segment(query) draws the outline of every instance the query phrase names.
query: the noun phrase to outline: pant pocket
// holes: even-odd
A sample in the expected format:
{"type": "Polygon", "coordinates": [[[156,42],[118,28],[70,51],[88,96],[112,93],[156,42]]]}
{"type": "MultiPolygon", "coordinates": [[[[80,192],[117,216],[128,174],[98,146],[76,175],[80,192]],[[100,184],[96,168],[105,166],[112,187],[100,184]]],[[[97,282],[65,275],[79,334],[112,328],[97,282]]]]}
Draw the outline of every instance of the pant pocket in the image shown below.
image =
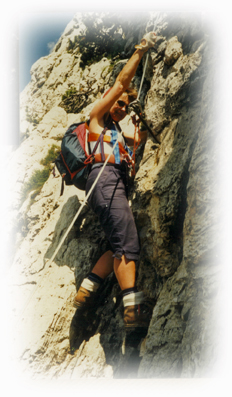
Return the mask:
{"type": "Polygon", "coordinates": [[[113,197],[117,188],[120,178],[117,174],[113,168],[109,167],[109,169],[107,169],[107,175],[103,175],[103,179],[105,176],[105,179],[101,186],[101,191],[103,196],[106,201],[108,201],[112,200],[113,197]]]}

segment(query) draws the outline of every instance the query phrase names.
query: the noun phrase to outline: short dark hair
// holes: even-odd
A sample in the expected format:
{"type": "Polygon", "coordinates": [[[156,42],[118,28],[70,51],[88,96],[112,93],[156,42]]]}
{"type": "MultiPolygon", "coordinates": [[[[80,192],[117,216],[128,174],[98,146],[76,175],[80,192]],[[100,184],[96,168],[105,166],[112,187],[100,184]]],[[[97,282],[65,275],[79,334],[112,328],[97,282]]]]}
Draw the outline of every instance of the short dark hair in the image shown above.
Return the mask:
{"type": "Polygon", "coordinates": [[[130,88],[129,86],[129,88],[125,90],[125,92],[128,96],[130,102],[134,101],[135,100],[136,100],[138,93],[136,89],[134,88],[130,88]]]}
{"type": "MultiPolygon", "coordinates": [[[[138,93],[136,89],[131,87],[130,87],[124,91],[128,96],[130,102],[134,101],[135,100],[136,100],[138,93]]],[[[110,89],[107,89],[103,96],[103,98],[108,94],[112,87],[108,88],[110,89]]]]}

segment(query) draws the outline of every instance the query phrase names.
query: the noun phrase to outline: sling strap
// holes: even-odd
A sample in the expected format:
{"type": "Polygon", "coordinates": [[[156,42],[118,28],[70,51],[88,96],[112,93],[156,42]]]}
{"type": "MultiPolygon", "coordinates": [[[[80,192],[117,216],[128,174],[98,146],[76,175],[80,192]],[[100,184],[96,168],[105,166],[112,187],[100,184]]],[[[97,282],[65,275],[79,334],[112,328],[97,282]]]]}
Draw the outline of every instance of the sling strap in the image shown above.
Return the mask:
{"type": "MultiPolygon", "coordinates": [[[[102,135],[102,141],[107,143],[111,143],[111,137],[109,136],[95,133],[89,132],[88,137],[88,142],[92,142],[94,141],[98,142],[100,136],[101,137],[102,135]]],[[[128,152],[120,142],[118,142],[119,150],[119,152],[122,158],[125,158],[130,164],[132,160],[130,155],[128,152]]],[[[104,160],[102,160],[102,152],[99,154],[95,154],[95,163],[98,162],[104,162],[104,160]]],[[[115,163],[115,155],[111,155],[109,161],[109,163],[115,163]]],[[[95,145],[94,150],[96,146],[97,145],[95,145]]]]}
{"type": "MultiPolygon", "coordinates": [[[[113,124],[111,128],[111,143],[113,146],[115,142],[118,141],[118,131],[115,124],[113,124]]],[[[120,154],[119,145],[117,144],[114,150],[115,162],[116,164],[120,164],[121,163],[120,154]]]]}

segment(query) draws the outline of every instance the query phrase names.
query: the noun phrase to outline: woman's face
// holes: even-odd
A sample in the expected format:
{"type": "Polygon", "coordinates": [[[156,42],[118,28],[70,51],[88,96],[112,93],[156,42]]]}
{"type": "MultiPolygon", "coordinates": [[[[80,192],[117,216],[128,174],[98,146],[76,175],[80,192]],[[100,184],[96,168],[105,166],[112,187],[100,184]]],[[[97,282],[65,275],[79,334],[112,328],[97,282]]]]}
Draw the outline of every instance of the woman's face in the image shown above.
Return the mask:
{"type": "Polygon", "coordinates": [[[130,102],[127,94],[125,93],[124,92],[111,108],[110,110],[110,114],[113,120],[117,122],[121,121],[127,114],[127,106],[128,106],[130,102]]]}

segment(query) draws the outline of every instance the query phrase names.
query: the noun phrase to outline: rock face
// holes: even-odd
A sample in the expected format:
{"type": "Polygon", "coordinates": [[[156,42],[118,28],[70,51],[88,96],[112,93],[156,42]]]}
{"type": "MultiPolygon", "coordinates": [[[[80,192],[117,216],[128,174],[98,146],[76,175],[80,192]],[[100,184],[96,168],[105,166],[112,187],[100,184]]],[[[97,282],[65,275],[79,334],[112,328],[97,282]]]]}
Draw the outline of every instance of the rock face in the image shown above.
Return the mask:
{"type": "MultiPolygon", "coordinates": [[[[147,143],[137,149],[137,173],[130,191],[130,200],[141,242],[141,257],[137,270],[137,285],[153,303],[153,314],[147,336],[137,348],[131,345],[122,350],[124,333],[119,285],[113,273],[104,283],[93,310],[80,317],[72,306],[72,300],[83,279],[89,272],[106,247],[106,239],[94,214],[85,206],[52,263],[48,262],[83,201],[85,194],[74,187],[66,187],[64,195],[60,196],[60,176],[51,174],[31,203],[30,196],[22,203],[20,199],[20,189],[27,183],[34,171],[44,167],[39,163],[53,144],[60,146],[60,139],[69,125],[87,118],[95,100],[99,98],[123,65],[121,54],[110,62],[106,53],[99,61],[80,68],[81,54],[78,39],[85,31],[83,16],[77,14],[68,26],[50,55],[38,60],[31,69],[31,81],[21,95],[21,132],[23,140],[19,148],[13,153],[11,161],[18,173],[12,172],[12,188],[14,195],[11,210],[11,222],[16,242],[16,250],[10,269],[7,274],[12,327],[12,358],[24,372],[36,379],[45,378],[73,379],[80,378],[189,378],[210,376],[217,362],[218,332],[216,324],[220,269],[219,253],[220,237],[219,212],[215,205],[218,198],[216,166],[218,161],[217,153],[218,139],[215,129],[215,57],[213,40],[209,39],[208,27],[199,16],[190,17],[185,14],[170,15],[157,13],[148,15],[140,24],[125,31],[124,56],[129,57],[136,43],[147,29],[157,31],[157,42],[150,54],[141,97],[147,122],[159,139],[159,146],[148,133],[147,143]],[[74,88],[71,94],[80,108],[74,113],[64,106],[64,97],[74,88]]],[[[138,88],[143,65],[143,61],[134,80],[138,88]]],[[[122,128],[133,128],[129,116],[122,124],[122,128]]]]}

